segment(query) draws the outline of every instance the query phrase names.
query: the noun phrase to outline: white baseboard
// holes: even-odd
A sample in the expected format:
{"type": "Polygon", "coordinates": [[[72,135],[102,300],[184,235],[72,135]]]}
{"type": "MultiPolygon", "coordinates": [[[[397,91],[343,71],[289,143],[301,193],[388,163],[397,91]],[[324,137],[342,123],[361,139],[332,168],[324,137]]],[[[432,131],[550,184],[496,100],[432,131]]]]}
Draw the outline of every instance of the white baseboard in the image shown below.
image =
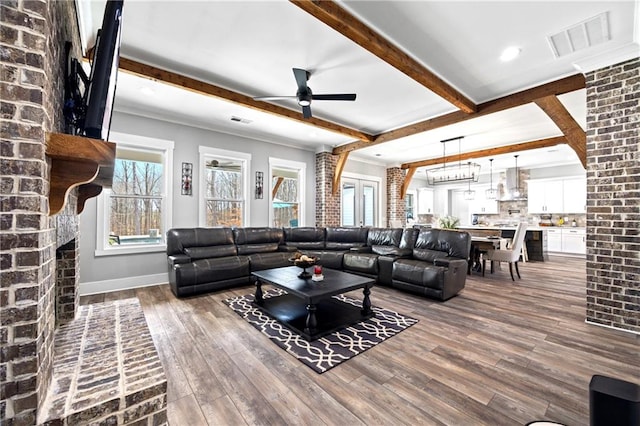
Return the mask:
{"type": "Polygon", "coordinates": [[[169,281],[167,272],[158,274],[130,277],[118,279],[89,282],[79,284],[79,292],[80,296],[84,296],[89,295],[116,291],[136,288],[156,285],[167,284],[169,281]]]}
{"type": "Polygon", "coordinates": [[[614,330],[633,334],[638,335],[640,335],[640,332],[639,332],[632,330],[624,329],[594,322],[590,321],[587,319],[585,319],[585,323],[592,325],[610,329],[614,330]]]}

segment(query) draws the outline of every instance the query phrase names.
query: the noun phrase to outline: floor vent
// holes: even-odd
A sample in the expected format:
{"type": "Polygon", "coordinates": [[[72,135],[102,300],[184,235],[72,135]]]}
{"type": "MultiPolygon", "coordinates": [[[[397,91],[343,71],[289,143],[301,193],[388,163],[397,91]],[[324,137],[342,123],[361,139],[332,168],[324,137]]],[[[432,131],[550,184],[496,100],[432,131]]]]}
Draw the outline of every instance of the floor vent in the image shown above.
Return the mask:
{"type": "Polygon", "coordinates": [[[555,57],[559,58],[578,51],[609,41],[610,37],[607,15],[607,11],[575,25],[565,29],[558,33],[548,36],[547,39],[555,57]]]}

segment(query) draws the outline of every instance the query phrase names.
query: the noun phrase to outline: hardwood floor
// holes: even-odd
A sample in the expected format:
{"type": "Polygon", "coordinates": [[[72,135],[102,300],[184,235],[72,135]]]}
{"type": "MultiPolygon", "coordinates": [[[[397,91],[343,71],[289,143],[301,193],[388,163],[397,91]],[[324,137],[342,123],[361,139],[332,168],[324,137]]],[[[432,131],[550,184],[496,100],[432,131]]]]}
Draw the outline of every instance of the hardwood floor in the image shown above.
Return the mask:
{"type": "Polygon", "coordinates": [[[548,262],[531,262],[520,265],[522,279],[512,283],[507,267],[492,274],[468,276],[466,288],[459,296],[443,303],[382,287],[373,288],[372,303],[415,317],[420,322],[396,336],[321,375],[316,373],[277,347],[222,303],[225,298],[253,292],[250,286],[184,299],[175,298],[167,285],[82,297],[81,304],[138,296],[168,377],[168,414],[171,425],[335,424],[522,425],[539,418],[571,425],[589,424],[588,385],[593,374],[603,374],[640,384],[640,336],[585,324],[585,260],[557,257],[548,262]]]}

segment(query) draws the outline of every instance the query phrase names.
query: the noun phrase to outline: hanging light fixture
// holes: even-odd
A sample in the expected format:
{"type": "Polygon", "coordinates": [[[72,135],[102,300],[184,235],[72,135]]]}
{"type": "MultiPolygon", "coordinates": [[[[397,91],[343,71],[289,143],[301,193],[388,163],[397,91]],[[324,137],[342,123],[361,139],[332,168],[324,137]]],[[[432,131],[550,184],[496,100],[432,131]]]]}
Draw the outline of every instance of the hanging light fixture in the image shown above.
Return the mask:
{"type": "MultiPolygon", "coordinates": [[[[468,190],[464,191],[463,195],[465,200],[474,200],[475,198],[475,190],[471,190],[470,186],[471,180],[468,180],[468,190]]],[[[471,162],[468,162],[468,166],[471,167],[471,162]]]]}
{"type": "Polygon", "coordinates": [[[492,165],[493,159],[490,159],[490,188],[485,191],[485,198],[488,199],[497,199],[497,189],[493,188],[492,177],[492,165]]]}
{"type": "Polygon", "coordinates": [[[523,193],[523,192],[519,184],[519,175],[518,164],[517,159],[519,155],[514,155],[515,159],[515,166],[516,182],[516,186],[509,189],[512,199],[516,200],[521,198],[523,193]]]}
{"type": "Polygon", "coordinates": [[[467,167],[463,167],[460,160],[460,141],[464,137],[460,136],[440,141],[443,145],[443,160],[442,158],[443,167],[432,169],[426,171],[427,176],[427,180],[430,185],[453,182],[459,182],[470,181],[477,182],[479,177],[480,165],[476,163],[469,162],[467,167]],[[454,140],[458,140],[459,146],[459,154],[458,167],[446,167],[446,163],[445,159],[446,155],[446,143],[454,140]]]}

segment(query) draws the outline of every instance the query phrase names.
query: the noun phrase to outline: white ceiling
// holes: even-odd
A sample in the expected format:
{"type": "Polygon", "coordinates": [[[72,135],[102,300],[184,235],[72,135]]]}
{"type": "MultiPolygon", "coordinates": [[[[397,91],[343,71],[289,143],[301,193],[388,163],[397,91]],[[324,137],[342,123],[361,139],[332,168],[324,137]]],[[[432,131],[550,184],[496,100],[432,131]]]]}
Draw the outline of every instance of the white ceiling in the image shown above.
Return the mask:
{"type": "MultiPolygon", "coordinates": [[[[296,86],[291,67],[311,70],[309,85],[317,93],[358,93],[356,102],[313,101],[313,116],[369,133],[376,134],[457,110],[455,107],[288,1],[152,1],[124,0],[121,56],[180,73],[251,96],[295,95],[296,86]]],[[[477,104],[577,73],[577,65],[585,72],[639,55],[640,20],[638,0],[619,1],[340,1],[341,5],[477,104]],[[610,34],[608,41],[556,59],[546,37],[605,12],[610,34]],[[500,62],[501,51],[511,45],[521,48],[521,55],[510,63],[500,62]]],[[[114,109],[137,114],[308,149],[317,150],[350,142],[352,138],[287,119],[120,72],[114,109]],[[232,115],[252,121],[247,124],[232,122],[232,115]]],[[[442,156],[441,140],[462,135],[462,152],[558,136],[563,134],[537,106],[531,104],[353,152],[350,157],[391,165],[442,156]]],[[[580,164],[576,154],[564,144],[554,150],[546,149],[520,153],[519,166],[532,168],[560,164],[580,164]]],[[[102,20],[104,1],[79,0],[79,12],[83,36],[90,46],[102,20]]],[[[585,90],[559,97],[579,124],[585,129],[586,115],[585,90]]],[[[513,155],[504,155],[494,161],[494,170],[513,166],[513,155]]],[[[282,106],[299,111],[295,100],[277,101],[282,106]]],[[[448,143],[447,154],[457,153],[457,143],[448,143]]]]}

